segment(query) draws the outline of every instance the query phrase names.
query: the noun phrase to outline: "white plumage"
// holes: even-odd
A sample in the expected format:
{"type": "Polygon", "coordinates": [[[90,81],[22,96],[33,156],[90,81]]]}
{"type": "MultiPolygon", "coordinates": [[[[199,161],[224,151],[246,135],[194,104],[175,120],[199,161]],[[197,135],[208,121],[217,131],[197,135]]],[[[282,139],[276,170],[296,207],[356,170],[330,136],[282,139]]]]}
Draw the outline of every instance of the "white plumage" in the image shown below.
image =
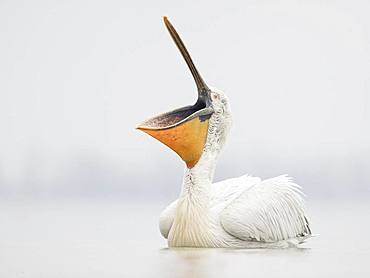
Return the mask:
{"type": "Polygon", "coordinates": [[[168,239],[169,247],[221,247],[244,248],[265,248],[286,247],[301,243],[311,235],[309,224],[305,215],[304,204],[300,187],[292,181],[290,177],[284,175],[262,181],[260,178],[247,175],[218,182],[212,183],[216,163],[218,155],[224,144],[231,122],[230,110],[227,99],[224,94],[216,89],[212,89],[214,112],[211,118],[207,140],[203,153],[198,163],[192,169],[186,168],[185,171],[183,185],[179,199],[170,204],[161,214],[159,224],[162,235],[168,239]]]}
{"type": "MultiPolygon", "coordinates": [[[[246,248],[270,248],[287,247],[301,243],[311,235],[308,221],[305,215],[302,194],[298,185],[292,182],[291,178],[284,175],[262,181],[258,178],[249,176],[230,179],[213,184],[209,193],[210,197],[208,210],[206,214],[200,216],[210,220],[211,238],[202,244],[198,244],[190,237],[184,246],[195,247],[223,247],[246,248]]],[[[167,240],[176,215],[178,199],[167,207],[161,214],[159,223],[161,233],[167,240]]],[[[195,226],[199,224],[196,217],[190,217],[186,220],[193,222],[195,226]]],[[[169,246],[177,246],[173,242],[169,238],[169,246]]],[[[187,232],[183,229],[182,234],[187,232]]]]}
{"type": "Polygon", "coordinates": [[[192,106],[188,106],[151,118],[138,127],[176,151],[187,164],[184,175],[182,190],[179,198],[165,209],[161,215],[159,224],[162,235],[168,239],[169,247],[213,247],[258,248],[284,247],[301,243],[311,235],[309,224],[305,215],[302,195],[299,187],[288,176],[281,176],[263,181],[259,178],[246,176],[213,183],[213,177],[219,153],[223,147],[232,122],[228,99],[223,93],[206,85],[191,59],[190,55],[176,30],[166,17],[164,17],[165,24],[171,36],[188,66],[193,76],[198,89],[198,101],[192,106]]]}

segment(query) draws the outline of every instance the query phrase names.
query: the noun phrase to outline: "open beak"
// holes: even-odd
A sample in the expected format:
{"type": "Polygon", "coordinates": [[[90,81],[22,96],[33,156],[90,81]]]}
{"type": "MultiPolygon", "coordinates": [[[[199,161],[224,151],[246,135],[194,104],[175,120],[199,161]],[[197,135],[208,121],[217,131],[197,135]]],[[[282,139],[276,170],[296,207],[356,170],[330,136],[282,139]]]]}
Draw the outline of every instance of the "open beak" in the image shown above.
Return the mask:
{"type": "Polygon", "coordinates": [[[164,22],[171,36],[187,64],[194,78],[198,91],[198,99],[194,105],[184,107],[153,117],[143,122],[136,127],[155,138],[176,152],[185,162],[188,168],[192,168],[199,160],[202,154],[207,137],[209,119],[213,112],[211,105],[211,100],[209,94],[210,90],[203,80],[195,66],[183,42],[175,29],[169,21],[167,17],[164,17],[164,22]]]}

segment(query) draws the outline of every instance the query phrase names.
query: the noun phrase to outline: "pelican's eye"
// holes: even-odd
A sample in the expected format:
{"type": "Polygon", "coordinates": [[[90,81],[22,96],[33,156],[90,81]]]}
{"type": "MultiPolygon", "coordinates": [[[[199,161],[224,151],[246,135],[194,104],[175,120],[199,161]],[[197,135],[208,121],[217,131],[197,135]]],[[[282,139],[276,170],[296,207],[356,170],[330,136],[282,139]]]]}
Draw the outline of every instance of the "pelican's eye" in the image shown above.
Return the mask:
{"type": "Polygon", "coordinates": [[[211,97],[212,101],[219,100],[219,98],[218,94],[212,92],[211,95],[211,97]]]}

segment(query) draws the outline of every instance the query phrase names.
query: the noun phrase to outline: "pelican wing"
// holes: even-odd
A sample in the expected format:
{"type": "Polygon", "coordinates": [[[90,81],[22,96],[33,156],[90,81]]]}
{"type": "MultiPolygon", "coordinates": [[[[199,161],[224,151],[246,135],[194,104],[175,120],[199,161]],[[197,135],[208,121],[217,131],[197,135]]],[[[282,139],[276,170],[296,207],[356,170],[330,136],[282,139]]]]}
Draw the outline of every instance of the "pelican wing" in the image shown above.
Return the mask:
{"type": "Polygon", "coordinates": [[[176,209],[177,204],[178,200],[176,200],[166,207],[166,208],[161,214],[159,220],[159,228],[161,233],[163,237],[167,239],[174,220],[176,209]]]}
{"type": "Polygon", "coordinates": [[[249,241],[273,242],[295,238],[300,238],[304,239],[311,234],[308,222],[304,212],[304,205],[300,188],[297,184],[293,183],[291,178],[284,175],[274,178],[265,180],[256,184],[242,192],[240,196],[232,201],[221,213],[220,218],[221,224],[226,232],[242,240],[249,241]]]}

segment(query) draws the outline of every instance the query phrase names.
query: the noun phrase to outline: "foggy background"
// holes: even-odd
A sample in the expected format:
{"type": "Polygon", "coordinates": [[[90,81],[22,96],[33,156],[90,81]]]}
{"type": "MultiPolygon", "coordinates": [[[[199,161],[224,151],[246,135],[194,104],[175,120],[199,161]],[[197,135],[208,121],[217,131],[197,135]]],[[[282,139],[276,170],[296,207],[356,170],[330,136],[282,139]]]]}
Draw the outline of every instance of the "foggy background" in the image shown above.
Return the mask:
{"type": "Polygon", "coordinates": [[[369,129],[370,75],[370,1],[239,1],[227,3],[223,1],[181,2],[167,1],[12,1],[0,0],[0,199],[23,199],[42,200],[65,199],[151,201],[164,205],[176,197],[180,190],[184,164],[170,149],[134,128],[139,122],[158,113],[193,103],[197,96],[196,87],[189,71],[163,24],[161,16],[167,15],[182,36],[196,64],[207,83],[224,91],[230,100],[234,124],[216,171],[216,180],[242,175],[247,173],[265,178],[287,173],[303,186],[309,200],[360,199],[370,196],[370,133],[369,129]]]}
{"type": "Polygon", "coordinates": [[[370,240],[366,234],[369,230],[370,164],[370,1],[256,1],[71,1],[20,1],[0,0],[0,277],[82,277],[308,277],[369,277],[370,240]],[[148,117],[196,102],[197,92],[192,76],[161,21],[164,15],[168,16],[181,35],[207,84],[223,90],[230,100],[234,124],[216,170],[216,181],[246,174],[267,178],[287,173],[303,186],[307,201],[307,213],[313,233],[319,235],[298,248],[280,250],[166,249],[167,244],[158,231],[158,216],[163,208],[179,195],[184,165],[174,152],[147,135],[135,129],[136,125],[148,117]]]}

